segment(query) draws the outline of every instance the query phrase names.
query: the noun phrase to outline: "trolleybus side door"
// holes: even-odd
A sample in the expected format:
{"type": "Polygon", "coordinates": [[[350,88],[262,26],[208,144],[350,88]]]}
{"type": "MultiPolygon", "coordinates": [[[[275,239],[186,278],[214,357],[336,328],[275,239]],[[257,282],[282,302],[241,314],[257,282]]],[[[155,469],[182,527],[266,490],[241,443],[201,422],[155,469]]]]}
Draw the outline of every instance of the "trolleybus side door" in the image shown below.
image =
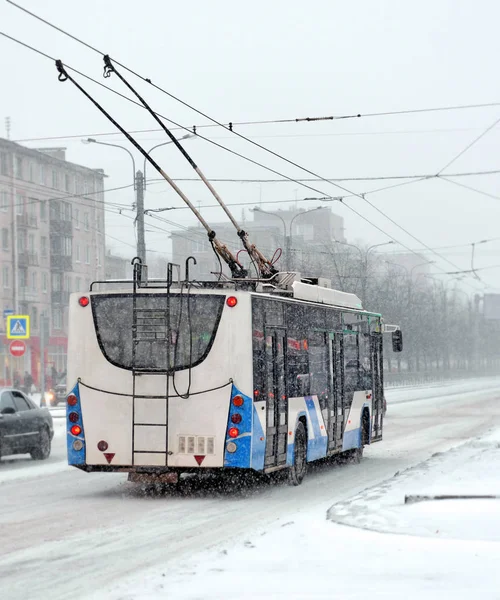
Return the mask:
{"type": "Polygon", "coordinates": [[[332,451],[342,447],[342,439],[345,407],[344,404],[344,380],[343,357],[343,333],[330,333],[330,358],[331,374],[328,429],[329,451],[332,451]]]}
{"type": "Polygon", "coordinates": [[[265,467],[271,467],[285,464],[287,456],[288,414],[288,400],[285,375],[286,371],[286,355],[285,351],[286,335],[284,328],[266,327],[265,332],[266,354],[265,368],[266,372],[265,387],[265,396],[267,404],[267,425],[265,467]]]}
{"type": "Polygon", "coordinates": [[[371,333],[371,357],[373,380],[373,386],[372,391],[373,395],[372,406],[372,442],[382,439],[383,427],[383,401],[384,397],[383,384],[383,366],[382,343],[382,334],[378,333],[371,333]]]}

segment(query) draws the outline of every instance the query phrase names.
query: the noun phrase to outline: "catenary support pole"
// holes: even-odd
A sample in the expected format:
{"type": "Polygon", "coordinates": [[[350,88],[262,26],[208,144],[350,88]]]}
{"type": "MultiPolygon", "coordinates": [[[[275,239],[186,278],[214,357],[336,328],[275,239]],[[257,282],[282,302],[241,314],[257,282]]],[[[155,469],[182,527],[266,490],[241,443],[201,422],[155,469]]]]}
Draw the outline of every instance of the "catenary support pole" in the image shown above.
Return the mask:
{"type": "Polygon", "coordinates": [[[137,218],[136,216],[137,230],[137,256],[141,259],[143,264],[146,264],[145,228],[144,219],[144,177],[142,172],[139,169],[136,174],[136,210],[137,218]]]}

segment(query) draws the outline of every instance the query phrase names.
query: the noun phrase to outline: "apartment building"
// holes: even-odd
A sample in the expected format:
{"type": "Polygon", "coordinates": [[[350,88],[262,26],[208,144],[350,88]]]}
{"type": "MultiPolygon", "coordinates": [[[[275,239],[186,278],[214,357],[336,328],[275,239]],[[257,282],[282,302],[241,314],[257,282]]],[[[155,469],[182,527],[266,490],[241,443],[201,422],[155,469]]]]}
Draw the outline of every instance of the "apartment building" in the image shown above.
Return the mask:
{"type": "Polygon", "coordinates": [[[0,385],[12,382],[15,370],[22,375],[28,370],[37,383],[40,378],[40,324],[43,317],[48,322],[49,334],[45,360],[49,374],[53,366],[59,373],[66,370],[66,361],[69,293],[87,290],[91,280],[103,279],[105,249],[104,174],[102,170],[84,167],[67,161],[64,148],[30,149],[12,141],[0,138],[0,341],[0,385]],[[27,351],[22,358],[14,358],[10,355],[8,341],[5,336],[5,315],[11,312],[31,315],[31,337],[27,342],[27,351]]]}

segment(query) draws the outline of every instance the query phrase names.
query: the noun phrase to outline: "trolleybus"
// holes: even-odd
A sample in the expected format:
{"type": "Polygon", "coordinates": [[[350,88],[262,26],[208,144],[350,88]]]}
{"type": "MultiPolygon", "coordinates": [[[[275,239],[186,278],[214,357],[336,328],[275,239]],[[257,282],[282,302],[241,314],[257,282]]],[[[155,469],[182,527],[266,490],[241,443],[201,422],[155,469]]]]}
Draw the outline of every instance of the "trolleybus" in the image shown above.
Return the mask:
{"type": "MultiPolygon", "coordinates": [[[[284,288],[253,280],[212,282],[173,281],[171,268],[168,280],[148,282],[141,277],[142,265],[136,260],[133,281],[93,283],[88,294],[71,294],[68,359],[67,442],[69,464],[88,472],[105,471],[129,472],[129,480],[175,481],[180,474],[212,470],[246,469],[266,473],[287,469],[291,484],[301,484],[309,463],[340,453],[360,459],[365,445],[380,441],[383,434],[383,320],[379,314],[363,310],[357,296],[324,287],[324,281],[303,281],[296,277],[284,288]]],[[[392,333],[394,350],[402,348],[401,331],[392,333]]]]}

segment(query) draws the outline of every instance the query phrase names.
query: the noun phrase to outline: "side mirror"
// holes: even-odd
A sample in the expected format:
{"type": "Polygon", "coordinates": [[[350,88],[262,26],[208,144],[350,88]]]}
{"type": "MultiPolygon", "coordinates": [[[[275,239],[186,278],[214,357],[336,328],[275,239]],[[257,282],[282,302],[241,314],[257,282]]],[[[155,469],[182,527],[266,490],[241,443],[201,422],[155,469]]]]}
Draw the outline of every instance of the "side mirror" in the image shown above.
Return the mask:
{"type": "Polygon", "coordinates": [[[1,411],[1,414],[6,415],[11,414],[15,414],[16,412],[16,410],[12,407],[8,407],[10,406],[6,407],[1,411]]]}
{"type": "Polygon", "coordinates": [[[393,352],[401,352],[403,349],[403,336],[401,330],[397,330],[392,332],[392,346],[393,352]]]}

